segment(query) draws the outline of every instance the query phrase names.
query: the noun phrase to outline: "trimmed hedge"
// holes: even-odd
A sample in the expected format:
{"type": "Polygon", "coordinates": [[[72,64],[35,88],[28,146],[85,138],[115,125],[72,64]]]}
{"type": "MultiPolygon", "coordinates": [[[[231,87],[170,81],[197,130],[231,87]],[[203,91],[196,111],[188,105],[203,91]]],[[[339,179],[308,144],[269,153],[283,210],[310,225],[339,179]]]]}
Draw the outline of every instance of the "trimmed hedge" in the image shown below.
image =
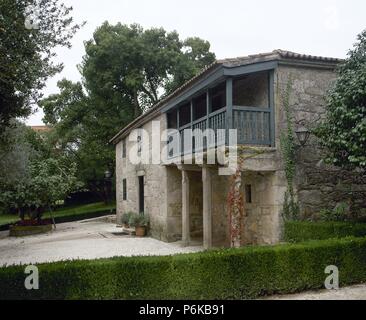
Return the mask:
{"type": "Polygon", "coordinates": [[[59,262],[39,265],[40,290],[27,291],[24,287],[24,267],[18,266],[4,267],[0,269],[0,299],[236,299],[255,298],[264,294],[281,293],[290,293],[308,289],[324,288],[324,281],[327,275],[323,272],[327,265],[336,265],[339,269],[341,286],[366,281],[366,238],[345,238],[284,245],[215,250],[197,253],[158,257],[123,257],[86,261],[59,262]]]}
{"type": "Polygon", "coordinates": [[[287,242],[301,242],[311,240],[321,240],[333,238],[341,238],[349,236],[358,237],[362,237],[366,236],[366,223],[338,222],[319,222],[297,221],[286,221],[285,223],[284,240],[287,242]]]}
{"type": "MultiPolygon", "coordinates": [[[[59,223],[71,222],[76,221],[95,218],[104,216],[114,214],[116,213],[115,209],[107,209],[105,210],[100,210],[88,212],[86,212],[70,215],[60,216],[56,216],[54,219],[56,224],[59,223]]],[[[15,223],[10,223],[8,224],[0,225],[0,231],[2,231],[9,230],[10,226],[14,224],[15,223]]]]}

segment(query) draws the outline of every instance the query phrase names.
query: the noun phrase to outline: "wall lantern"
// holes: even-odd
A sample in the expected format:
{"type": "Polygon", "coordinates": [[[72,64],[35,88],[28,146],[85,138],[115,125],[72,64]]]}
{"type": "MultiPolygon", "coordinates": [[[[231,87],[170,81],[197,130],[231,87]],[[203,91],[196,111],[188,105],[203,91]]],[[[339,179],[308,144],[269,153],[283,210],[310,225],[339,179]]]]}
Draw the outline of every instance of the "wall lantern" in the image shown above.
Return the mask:
{"type": "Polygon", "coordinates": [[[305,146],[308,140],[310,135],[310,131],[306,128],[302,126],[303,127],[298,128],[295,132],[299,141],[300,145],[303,147],[305,146]]]}

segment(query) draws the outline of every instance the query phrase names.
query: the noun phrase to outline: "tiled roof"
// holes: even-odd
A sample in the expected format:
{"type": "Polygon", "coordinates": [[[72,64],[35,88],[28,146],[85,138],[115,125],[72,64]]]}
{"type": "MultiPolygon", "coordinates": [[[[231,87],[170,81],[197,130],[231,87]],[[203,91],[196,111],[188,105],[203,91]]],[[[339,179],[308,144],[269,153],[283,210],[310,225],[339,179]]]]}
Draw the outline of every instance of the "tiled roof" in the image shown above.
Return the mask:
{"type": "Polygon", "coordinates": [[[341,63],[342,59],[326,57],[301,54],[284,50],[278,49],[271,52],[251,55],[241,57],[233,58],[218,60],[217,63],[221,64],[228,67],[233,67],[238,66],[260,62],[268,61],[289,59],[294,60],[299,60],[306,61],[315,62],[336,63],[334,64],[341,63]]]}
{"type": "Polygon", "coordinates": [[[195,84],[200,79],[207,75],[211,71],[221,66],[228,67],[235,67],[247,65],[261,62],[281,60],[286,61],[290,60],[297,61],[301,61],[319,63],[335,65],[343,61],[342,59],[327,57],[309,55],[305,54],[301,54],[285,50],[277,49],[270,52],[251,55],[234,58],[232,58],[217,60],[205,68],[199,73],[156,104],[143,114],[134,120],[115,135],[109,142],[115,142],[123,133],[132,128],[137,124],[141,124],[142,119],[153,114],[171,99],[177,96],[186,89],[195,84]]]}

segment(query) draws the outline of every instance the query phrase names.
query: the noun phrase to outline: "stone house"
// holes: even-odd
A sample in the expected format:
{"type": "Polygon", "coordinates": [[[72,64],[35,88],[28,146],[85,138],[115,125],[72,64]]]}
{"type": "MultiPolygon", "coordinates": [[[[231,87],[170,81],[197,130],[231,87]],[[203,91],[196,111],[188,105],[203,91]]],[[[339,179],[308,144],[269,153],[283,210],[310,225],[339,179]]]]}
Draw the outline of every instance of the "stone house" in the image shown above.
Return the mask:
{"type": "MultiPolygon", "coordinates": [[[[227,137],[228,129],[236,129],[237,146],[250,146],[262,152],[246,160],[243,165],[240,188],[244,198],[245,208],[241,231],[241,244],[272,244],[280,241],[284,196],[287,186],[280,144],[280,134],[286,129],[286,120],[281,97],[291,77],[290,103],[294,129],[305,128],[311,129],[324,115],[324,96],[335,77],[335,67],[342,61],[338,59],[299,54],[279,50],[273,52],[217,61],[204,70],[132,122],[111,139],[116,148],[117,221],[127,211],[143,212],[150,215],[150,232],[153,237],[165,241],[183,240],[185,244],[196,239],[203,242],[205,249],[214,246],[228,246],[230,242],[230,219],[227,208],[227,196],[233,179],[229,176],[220,174],[220,168],[227,166],[227,161],[211,163],[197,161],[198,154],[206,160],[210,151],[220,149],[225,155],[232,145],[227,137]],[[213,145],[194,136],[184,135],[186,129],[208,129],[214,129],[216,139],[213,145]],[[140,157],[143,151],[149,152],[147,163],[131,161],[129,155],[137,153],[140,157]],[[149,142],[154,134],[164,138],[155,147],[149,142]],[[162,158],[152,164],[152,152],[160,149],[162,158]],[[188,137],[193,146],[187,149],[183,141],[188,137]],[[147,136],[138,133],[147,131],[147,136]],[[172,139],[176,134],[180,139],[172,139]],[[218,139],[224,132],[224,138],[218,139]]],[[[296,146],[296,166],[295,189],[302,217],[310,217],[317,213],[320,208],[333,207],[340,201],[348,201],[350,189],[355,196],[352,204],[362,204],[365,198],[365,181],[357,181],[357,175],[351,177],[322,163],[321,151],[312,135],[305,144],[296,146]]]]}

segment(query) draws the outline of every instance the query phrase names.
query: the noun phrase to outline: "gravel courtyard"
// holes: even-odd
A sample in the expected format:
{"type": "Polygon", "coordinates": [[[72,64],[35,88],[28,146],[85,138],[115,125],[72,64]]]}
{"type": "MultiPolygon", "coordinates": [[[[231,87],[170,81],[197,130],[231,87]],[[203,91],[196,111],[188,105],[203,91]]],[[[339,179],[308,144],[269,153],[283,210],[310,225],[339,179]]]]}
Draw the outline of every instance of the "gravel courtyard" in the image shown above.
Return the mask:
{"type": "Polygon", "coordinates": [[[75,222],[58,224],[56,231],[45,234],[17,238],[13,237],[8,237],[8,231],[4,231],[0,232],[0,265],[26,264],[47,262],[74,259],[85,259],[106,258],[116,256],[155,255],[168,255],[180,253],[196,252],[204,249],[200,246],[183,247],[179,242],[173,243],[167,243],[147,237],[143,238],[132,237],[128,235],[123,235],[122,230],[113,223],[108,222],[104,219],[100,218],[75,222]]]}

